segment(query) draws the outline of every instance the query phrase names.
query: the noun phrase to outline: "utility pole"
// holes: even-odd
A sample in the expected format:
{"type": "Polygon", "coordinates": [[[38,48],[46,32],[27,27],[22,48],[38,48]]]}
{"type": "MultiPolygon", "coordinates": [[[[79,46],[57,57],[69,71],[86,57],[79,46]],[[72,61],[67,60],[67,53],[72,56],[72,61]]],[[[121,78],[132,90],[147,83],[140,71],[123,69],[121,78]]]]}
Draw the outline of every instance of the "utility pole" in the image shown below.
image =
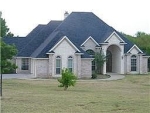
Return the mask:
{"type": "MultiPolygon", "coordinates": [[[[0,73],[1,73],[1,80],[0,80],[1,82],[0,82],[0,94],[2,98],[2,71],[0,67],[0,73]]],[[[2,15],[2,12],[0,11],[0,40],[1,40],[1,15],[2,15]]],[[[0,49],[0,54],[1,54],[1,49],[0,49]]],[[[0,58],[2,57],[0,56],[0,58]]],[[[1,59],[0,59],[1,60],[1,59]]],[[[1,67],[1,66],[0,66],[1,67]]]]}

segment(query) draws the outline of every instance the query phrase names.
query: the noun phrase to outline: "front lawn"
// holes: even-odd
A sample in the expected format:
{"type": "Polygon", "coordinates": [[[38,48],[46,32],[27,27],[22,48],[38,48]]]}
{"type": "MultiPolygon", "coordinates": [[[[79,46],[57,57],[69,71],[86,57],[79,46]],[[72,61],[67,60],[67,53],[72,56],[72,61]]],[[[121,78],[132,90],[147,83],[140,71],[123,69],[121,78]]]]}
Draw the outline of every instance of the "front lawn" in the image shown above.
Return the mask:
{"type": "Polygon", "coordinates": [[[56,79],[38,80],[19,80],[15,79],[7,80],[3,80],[3,88],[2,109],[2,113],[149,113],[150,111],[150,75],[127,75],[123,80],[111,81],[89,80],[78,80],[75,87],[69,87],[67,91],[64,91],[63,88],[57,87],[59,84],[56,79]]]}

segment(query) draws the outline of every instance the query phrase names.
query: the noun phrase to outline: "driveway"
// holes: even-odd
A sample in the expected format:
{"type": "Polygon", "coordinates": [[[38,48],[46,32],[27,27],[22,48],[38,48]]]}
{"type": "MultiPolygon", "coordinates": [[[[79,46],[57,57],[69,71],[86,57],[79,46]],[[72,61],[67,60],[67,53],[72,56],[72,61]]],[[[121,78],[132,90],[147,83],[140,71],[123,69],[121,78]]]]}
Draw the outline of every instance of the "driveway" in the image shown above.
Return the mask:
{"type": "MultiPolygon", "coordinates": [[[[30,79],[35,78],[33,74],[3,74],[3,79],[14,79],[12,78],[19,79],[30,79]]],[[[122,79],[126,76],[123,75],[120,75],[115,73],[106,73],[112,77],[105,79],[92,79],[95,80],[117,80],[122,79]]],[[[85,81],[89,81],[87,80],[82,80],[85,81]]],[[[81,79],[80,81],[82,81],[81,79]]]]}
{"type": "Polygon", "coordinates": [[[2,75],[3,79],[14,79],[12,78],[21,79],[29,79],[34,78],[33,74],[4,74],[2,75]]]}
{"type": "Polygon", "coordinates": [[[106,73],[111,76],[109,77],[111,78],[103,79],[100,80],[117,80],[122,79],[126,76],[115,73],[106,73]]]}

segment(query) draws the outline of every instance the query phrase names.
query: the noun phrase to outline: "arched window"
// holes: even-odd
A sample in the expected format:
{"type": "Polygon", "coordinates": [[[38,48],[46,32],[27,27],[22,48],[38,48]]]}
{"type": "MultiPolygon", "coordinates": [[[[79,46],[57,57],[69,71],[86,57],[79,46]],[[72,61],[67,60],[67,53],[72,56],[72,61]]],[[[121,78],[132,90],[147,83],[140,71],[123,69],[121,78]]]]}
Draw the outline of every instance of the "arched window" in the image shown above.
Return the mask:
{"type": "Polygon", "coordinates": [[[94,56],[95,52],[93,50],[89,49],[86,51],[89,55],[94,56]]]}
{"type": "Polygon", "coordinates": [[[131,71],[137,71],[137,59],[136,55],[132,55],[131,58],[131,71]]]}
{"type": "Polygon", "coordinates": [[[56,58],[56,74],[60,74],[61,72],[61,58],[62,57],[58,56],[56,58]]]}
{"type": "Polygon", "coordinates": [[[68,69],[71,71],[69,72],[73,72],[73,58],[74,57],[70,56],[68,58],[68,69]]]}

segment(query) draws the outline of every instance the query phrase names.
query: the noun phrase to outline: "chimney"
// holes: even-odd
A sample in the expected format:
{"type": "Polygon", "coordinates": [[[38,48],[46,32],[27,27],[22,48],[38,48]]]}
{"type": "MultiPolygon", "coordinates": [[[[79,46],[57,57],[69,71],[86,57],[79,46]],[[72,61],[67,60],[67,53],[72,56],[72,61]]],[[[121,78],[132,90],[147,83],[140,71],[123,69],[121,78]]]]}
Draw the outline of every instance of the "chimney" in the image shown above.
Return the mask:
{"type": "Polygon", "coordinates": [[[66,19],[69,14],[68,11],[65,11],[64,15],[64,19],[66,19]]]}

